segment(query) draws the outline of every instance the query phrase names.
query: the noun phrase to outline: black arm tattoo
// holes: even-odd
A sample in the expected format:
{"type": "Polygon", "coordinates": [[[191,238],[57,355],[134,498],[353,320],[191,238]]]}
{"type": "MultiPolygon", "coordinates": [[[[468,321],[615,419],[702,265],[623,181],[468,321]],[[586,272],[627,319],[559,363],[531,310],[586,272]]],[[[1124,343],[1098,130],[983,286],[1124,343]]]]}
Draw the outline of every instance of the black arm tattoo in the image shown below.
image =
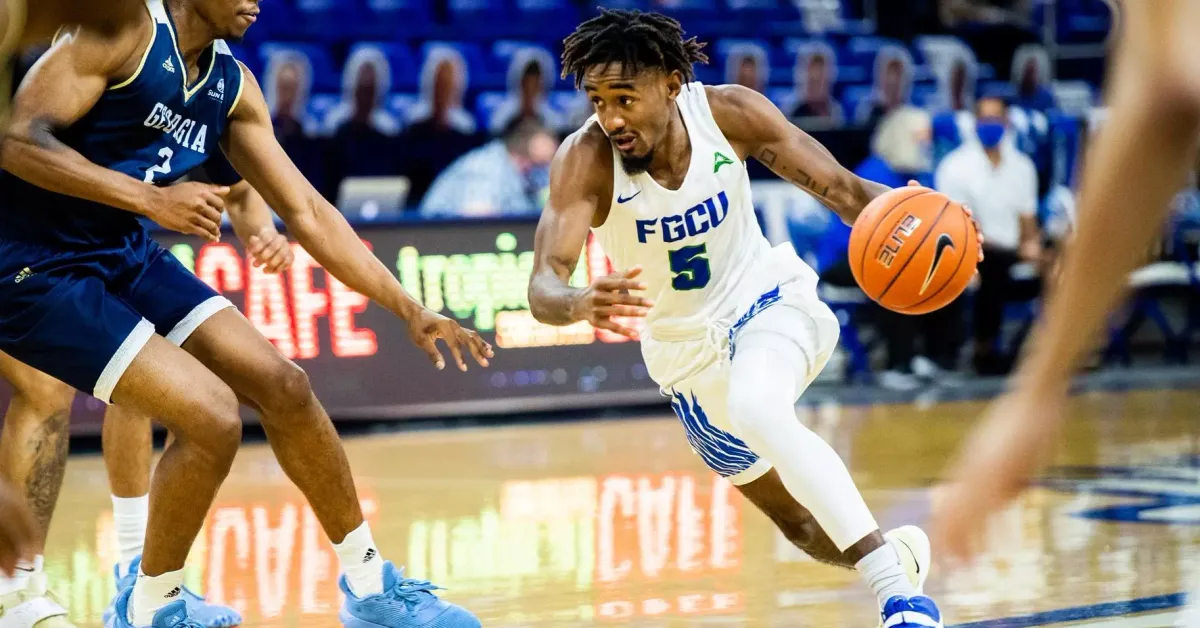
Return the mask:
{"type": "Polygon", "coordinates": [[[798,168],[779,162],[777,153],[767,147],[757,157],[759,161],[783,178],[810,192],[819,198],[827,201],[830,189],[828,184],[822,185],[809,174],[798,168]]]}
{"type": "Polygon", "coordinates": [[[769,148],[765,148],[755,157],[762,163],[782,178],[809,192],[838,215],[846,224],[853,224],[862,210],[871,200],[890,189],[886,186],[870,182],[846,172],[846,176],[838,177],[837,181],[819,181],[801,168],[787,163],[779,158],[779,153],[769,148]]]}

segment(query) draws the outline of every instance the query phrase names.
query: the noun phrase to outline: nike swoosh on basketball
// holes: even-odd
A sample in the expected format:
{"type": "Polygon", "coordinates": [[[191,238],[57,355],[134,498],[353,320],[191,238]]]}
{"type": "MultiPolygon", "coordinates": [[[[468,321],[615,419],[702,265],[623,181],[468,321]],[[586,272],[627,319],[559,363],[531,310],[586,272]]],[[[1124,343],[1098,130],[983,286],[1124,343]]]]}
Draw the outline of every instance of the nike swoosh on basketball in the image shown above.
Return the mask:
{"type": "Polygon", "coordinates": [[[936,242],[936,247],[934,256],[926,277],[918,294],[923,295],[927,289],[943,257],[944,253],[947,248],[954,250],[952,238],[947,233],[940,234],[936,242]]]}
{"type": "Polygon", "coordinates": [[[641,193],[641,190],[639,190],[632,195],[628,197],[623,197],[619,195],[617,200],[618,204],[622,204],[628,202],[641,193]]]}

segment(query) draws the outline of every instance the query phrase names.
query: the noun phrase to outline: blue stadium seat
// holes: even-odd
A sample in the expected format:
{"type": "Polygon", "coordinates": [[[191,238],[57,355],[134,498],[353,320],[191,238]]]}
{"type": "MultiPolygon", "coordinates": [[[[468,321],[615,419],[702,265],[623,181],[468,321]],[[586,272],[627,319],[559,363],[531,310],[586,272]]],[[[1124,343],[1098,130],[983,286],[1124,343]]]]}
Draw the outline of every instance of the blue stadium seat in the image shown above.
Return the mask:
{"type": "Polygon", "coordinates": [[[360,40],[364,26],[368,22],[366,7],[362,0],[294,0],[299,17],[294,33],[307,39],[330,42],[360,40]]]}
{"type": "Polygon", "coordinates": [[[580,10],[578,6],[569,0],[513,0],[513,14],[522,16],[525,27],[519,30],[520,36],[542,36],[549,32],[567,34],[580,20],[580,10]]]}
{"type": "Polygon", "coordinates": [[[388,60],[391,72],[391,89],[400,91],[417,89],[417,85],[419,68],[412,53],[406,45],[387,42],[365,42],[353,45],[347,52],[347,58],[353,56],[357,50],[369,47],[380,50],[388,60]]]}
{"type": "Polygon", "coordinates": [[[481,40],[506,35],[511,25],[524,23],[518,15],[506,15],[504,0],[447,0],[453,32],[456,38],[481,40]]]}
{"type": "Polygon", "coordinates": [[[299,14],[291,0],[281,0],[267,4],[260,13],[254,26],[247,31],[244,43],[253,44],[265,41],[283,39],[294,39],[297,35],[296,30],[299,24],[299,14]]]}
{"type": "Polygon", "coordinates": [[[382,39],[395,39],[418,36],[426,31],[430,25],[430,12],[431,4],[425,0],[366,0],[368,15],[368,27],[364,29],[374,37],[382,39]]]}
{"type": "Polygon", "coordinates": [[[322,93],[320,94],[313,94],[310,98],[307,109],[308,114],[323,127],[326,119],[330,113],[341,101],[341,95],[338,93],[322,93]]]}
{"type": "Polygon", "coordinates": [[[401,120],[407,125],[409,118],[409,113],[415,105],[419,102],[420,98],[419,94],[413,93],[394,93],[389,95],[385,103],[385,107],[397,120],[401,120]]]}
{"type": "Polygon", "coordinates": [[[929,80],[914,81],[912,92],[912,101],[915,106],[924,108],[932,106],[936,101],[938,93],[938,88],[937,83],[929,80]]]}
{"type": "MultiPolygon", "coordinates": [[[[633,10],[631,9],[648,10],[652,7],[649,0],[609,0],[603,3],[604,8],[633,10]]],[[[588,4],[586,14],[588,16],[595,15],[597,12],[593,4],[588,4]]]]}
{"type": "Polygon", "coordinates": [[[1059,43],[1099,43],[1106,39],[1112,28],[1112,17],[1110,9],[1105,0],[1059,0],[1056,4],[1057,33],[1059,38],[1059,43]]]}
{"type": "Polygon", "coordinates": [[[313,92],[340,92],[341,80],[341,72],[336,69],[326,49],[322,46],[305,43],[272,42],[263,44],[258,49],[258,58],[261,66],[266,67],[268,61],[273,54],[282,51],[293,51],[307,56],[313,72],[313,92]]]}
{"type": "Polygon", "coordinates": [[[852,120],[857,114],[858,109],[861,103],[867,100],[873,92],[873,85],[853,84],[851,85],[846,85],[842,90],[839,98],[846,116],[847,120],[852,120]]]}
{"type": "Polygon", "coordinates": [[[486,91],[481,93],[477,96],[473,112],[478,120],[485,121],[491,120],[493,114],[500,106],[507,96],[507,93],[502,91],[486,91]]]}

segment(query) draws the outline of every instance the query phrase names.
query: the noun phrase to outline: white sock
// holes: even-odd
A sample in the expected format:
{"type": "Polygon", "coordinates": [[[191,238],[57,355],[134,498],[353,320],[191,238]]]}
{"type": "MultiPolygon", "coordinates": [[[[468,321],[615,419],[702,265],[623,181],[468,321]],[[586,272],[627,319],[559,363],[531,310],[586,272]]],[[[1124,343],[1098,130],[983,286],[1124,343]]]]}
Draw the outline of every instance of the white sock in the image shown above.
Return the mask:
{"type": "Polygon", "coordinates": [[[132,561],[142,553],[147,526],[149,501],[149,495],[132,498],[123,498],[112,495],[114,524],[118,546],[118,562],[121,574],[126,574],[132,561]]]}
{"type": "Polygon", "coordinates": [[[730,377],[728,396],[730,418],[736,433],[752,450],[773,464],[788,492],[811,513],[840,550],[844,551],[879,528],[846,467],[835,450],[797,419],[794,403],[808,382],[811,359],[808,354],[818,350],[816,324],[810,316],[790,307],[778,305],[766,310],[750,321],[738,336],[730,377]]]}
{"type": "Polygon", "coordinates": [[[365,521],[360,527],[349,533],[341,543],[334,543],[334,549],[340,560],[341,568],[354,595],[361,598],[383,593],[383,560],[377,549],[368,525],[365,521]]]}
{"type": "Polygon", "coordinates": [[[134,626],[150,626],[157,611],[169,604],[180,599],[184,577],[184,570],[179,570],[152,577],[146,575],[139,570],[132,598],[130,623],[134,626]]]}
{"type": "Polygon", "coordinates": [[[42,555],[36,555],[32,561],[26,560],[18,560],[16,567],[16,571],[12,577],[0,576],[0,595],[4,595],[26,589],[32,574],[43,572],[44,558],[42,555]]]}
{"type": "Polygon", "coordinates": [[[876,595],[881,607],[894,596],[911,597],[918,595],[903,567],[896,549],[890,542],[885,543],[856,563],[856,568],[864,580],[876,595]]]}

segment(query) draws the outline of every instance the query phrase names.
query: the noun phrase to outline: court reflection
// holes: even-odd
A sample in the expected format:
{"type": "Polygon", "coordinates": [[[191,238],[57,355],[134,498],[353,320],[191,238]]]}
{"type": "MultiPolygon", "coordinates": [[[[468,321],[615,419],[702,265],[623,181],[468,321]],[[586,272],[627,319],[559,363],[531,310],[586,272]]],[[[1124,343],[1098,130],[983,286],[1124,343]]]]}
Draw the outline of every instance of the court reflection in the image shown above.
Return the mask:
{"type": "MultiPolygon", "coordinates": [[[[734,488],[707,470],[687,446],[674,419],[647,420],[389,435],[347,441],[365,511],[384,556],[445,588],[444,596],[477,612],[487,626],[695,626],[704,621],[756,626],[874,626],[873,598],[853,572],[816,563],[788,543],[734,488]]],[[[949,625],[1178,593],[1200,574],[1200,445],[1192,431],[1200,394],[1159,392],[1078,398],[1058,466],[992,524],[981,559],[958,572],[936,563],[927,590],[940,601],[949,625]]],[[[336,626],[338,562],[311,509],[275,464],[267,446],[249,446],[242,452],[202,531],[186,572],[188,585],[242,611],[248,626],[299,628],[336,626]]],[[[799,414],[845,457],[882,528],[926,521],[933,484],[979,404],[959,403],[929,406],[820,407],[799,414]]],[[[114,536],[104,473],[99,458],[72,458],[46,561],[49,577],[81,626],[96,626],[113,590],[114,536]]]]}

